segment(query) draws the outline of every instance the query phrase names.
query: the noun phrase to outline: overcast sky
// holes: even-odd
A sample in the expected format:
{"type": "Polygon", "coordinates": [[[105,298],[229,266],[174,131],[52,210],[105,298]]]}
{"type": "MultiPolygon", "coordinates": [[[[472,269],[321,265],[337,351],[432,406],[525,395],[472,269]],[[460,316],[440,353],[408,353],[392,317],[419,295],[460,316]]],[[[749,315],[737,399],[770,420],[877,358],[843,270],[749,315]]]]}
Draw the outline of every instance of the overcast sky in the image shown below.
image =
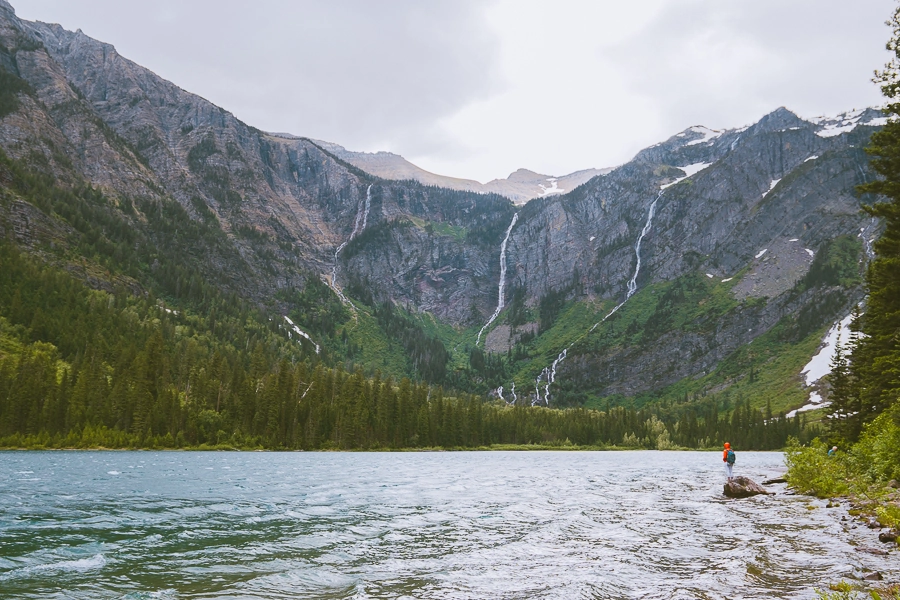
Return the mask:
{"type": "Polygon", "coordinates": [[[880,92],[870,78],[889,58],[884,46],[891,31],[884,23],[894,8],[892,0],[387,0],[10,0],[21,18],[62,24],[114,45],[120,54],[227,109],[254,127],[331,141],[357,151],[390,150],[435,173],[487,181],[522,167],[553,175],[623,163],[640,150],[696,123],[718,129],[746,125],[782,105],[806,117],[881,104],[880,92]]]}

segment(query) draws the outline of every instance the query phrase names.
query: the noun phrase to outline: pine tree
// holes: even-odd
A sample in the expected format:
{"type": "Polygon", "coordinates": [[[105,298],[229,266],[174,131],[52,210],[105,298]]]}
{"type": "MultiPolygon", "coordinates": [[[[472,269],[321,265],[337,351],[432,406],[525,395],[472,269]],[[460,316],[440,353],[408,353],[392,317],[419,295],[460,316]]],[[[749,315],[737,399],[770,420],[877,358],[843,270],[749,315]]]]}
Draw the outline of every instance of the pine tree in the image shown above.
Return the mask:
{"type": "Polygon", "coordinates": [[[861,429],[862,416],[860,412],[859,399],[855,382],[855,378],[851,370],[849,358],[841,342],[841,330],[838,324],[838,341],[830,364],[831,372],[829,376],[830,391],[829,396],[830,403],[827,409],[829,428],[836,438],[844,443],[855,441],[861,429]]]}

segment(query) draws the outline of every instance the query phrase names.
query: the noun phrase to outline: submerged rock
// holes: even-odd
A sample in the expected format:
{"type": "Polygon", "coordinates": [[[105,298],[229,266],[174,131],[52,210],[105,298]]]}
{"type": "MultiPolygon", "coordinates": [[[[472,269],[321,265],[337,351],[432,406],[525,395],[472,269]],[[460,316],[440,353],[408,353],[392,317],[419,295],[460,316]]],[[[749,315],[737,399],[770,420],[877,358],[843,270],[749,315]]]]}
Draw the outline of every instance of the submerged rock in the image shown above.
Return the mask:
{"type": "Polygon", "coordinates": [[[878,537],[880,542],[885,543],[896,542],[898,537],[900,534],[896,529],[890,529],[892,530],[880,532],[878,537]]]}
{"type": "Polygon", "coordinates": [[[754,496],[759,494],[768,495],[774,493],[768,491],[752,480],[743,476],[738,476],[725,483],[724,488],[724,494],[729,497],[734,498],[744,498],[754,496]]]}
{"type": "Polygon", "coordinates": [[[770,485],[775,484],[788,483],[787,482],[786,478],[782,477],[777,477],[779,478],[774,478],[766,480],[762,482],[762,485],[770,485]]]}

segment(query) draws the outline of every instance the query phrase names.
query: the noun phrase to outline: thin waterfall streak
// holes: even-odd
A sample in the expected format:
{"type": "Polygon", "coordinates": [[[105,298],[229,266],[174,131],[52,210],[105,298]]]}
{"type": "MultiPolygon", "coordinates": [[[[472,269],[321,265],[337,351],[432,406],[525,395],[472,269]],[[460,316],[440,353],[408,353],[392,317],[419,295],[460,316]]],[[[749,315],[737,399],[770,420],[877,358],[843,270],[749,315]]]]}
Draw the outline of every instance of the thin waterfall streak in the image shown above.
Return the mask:
{"type": "MultiPolygon", "coordinates": [[[[620,309],[637,290],[637,280],[641,266],[641,257],[640,252],[642,241],[651,229],[657,203],[665,191],[661,189],[649,208],[647,220],[635,245],[636,263],[635,271],[627,284],[626,299],[617,305],[599,321],[593,325],[587,333],[592,333],[599,325],[603,323],[620,309]]],[[[556,358],[549,369],[545,367],[535,380],[535,400],[531,403],[534,405],[541,400],[539,385],[545,378],[544,396],[543,400],[546,405],[550,406],[550,385],[555,382],[557,368],[567,357],[567,353],[578,340],[576,340],[567,346],[556,358]]]]}
{"type": "Polygon", "coordinates": [[[498,302],[497,307],[488,320],[478,333],[476,340],[476,348],[480,342],[480,339],[484,332],[499,315],[505,305],[505,280],[507,269],[506,249],[511,232],[517,221],[519,213],[515,213],[511,222],[507,230],[503,241],[501,245],[500,260],[500,279],[498,289],[498,302]]]}
{"type": "Polygon", "coordinates": [[[863,238],[866,256],[869,261],[873,260],[875,256],[873,245],[874,238],[871,237],[870,230],[877,225],[877,219],[873,217],[870,225],[861,230],[860,236],[863,238]]]}
{"type": "Polygon", "coordinates": [[[512,382],[511,387],[512,400],[511,404],[513,405],[517,404],[517,396],[515,390],[515,382],[512,382]]]}
{"type": "Polygon", "coordinates": [[[365,230],[371,202],[371,191],[373,184],[370,184],[367,189],[366,196],[364,203],[358,203],[358,208],[356,217],[354,223],[354,227],[348,239],[339,245],[334,254],[334,263],[332,269],[331,286],[344,304],[348,304],[349,301],[337,284],[337,271],[339,255],[342,251],[354,238],[365,230]]]}
{"type": "Polygon", "coordinates": [[[611,316],[621,308],[625,304],[624,300],[616,306],[599,321],[593,325],[589,332],[592,333],[599,325],[603,323],[611,316]]]}
{"type": "Polygon", "coordinates": [[[637,287],[637,278],[639,274],[641,265],[641,259],[640,250],[643,239],[649,232],[652,226],[652,221],[654,216],[657,203],[663,193],[661,189],[656,198],[651,204],[648,213],[648,217],[635,246],[636,262],[636,266],[634,274],[627,284],[627,290],[626,300],[630,298],[636,291],[637,287]]]}
{"type": "Polygon", "coordinates": [[[370,184],[367,189],[365,203],[365,210],[364,208],[362,227],[360,233],[365,230],[367,224],[367,220],[370,208],[371,198],[371,194],[372,184],[370,184]]]}

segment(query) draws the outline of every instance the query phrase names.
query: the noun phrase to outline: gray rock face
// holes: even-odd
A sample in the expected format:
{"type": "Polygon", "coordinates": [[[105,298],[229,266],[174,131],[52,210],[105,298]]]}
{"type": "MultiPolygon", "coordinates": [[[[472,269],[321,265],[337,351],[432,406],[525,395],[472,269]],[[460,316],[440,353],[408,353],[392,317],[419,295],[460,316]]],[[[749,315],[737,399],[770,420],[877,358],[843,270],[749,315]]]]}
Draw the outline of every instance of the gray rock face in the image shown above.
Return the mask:
{"type": "MultiPolygon", "coordinates": [[[[586,296],[624,300],[626,284],[636,268],[634,245],[647,219],[648,208],[664,185],[679,181],[662,191],[651,227],[642,241],[638,287],[699,272],[716,281],[741,280],[734,290],[735,299],[747,301],[722,320],[692,330],[671,330],[650,347],[615,347],[602,353],[574,347],[559,368],[559,379],[574,379],[600,397],[617,394],[629,396],[668,385],[686,377],[707,373],[724,357],[773,327],[781,318],[801,311],[816,299],[811,295],[795,295],[791,288],[807,274],[814,255],[825,242],[842,234],[869,239],[877,234],[880,224],[864,216],[853,190],[869,176],[863,146],[881,115],[877,110],[862,112],[854,129],[835,137],[819,123],[804,121],[781,108],[744,131],[729,131],[694,144],[693,128],[639,154],[633,161],[563,197],[533,201],[526,206],[509,242],[510,285],[526,288],[532,301],[549,292],[572,284],[576,278],[586,296]],[[688,178],[680,166],[696,172],[688,178]],[[748,302],[754,298],[767,299],[765,303],[748,302]]],[[[847,295],[838,303],[845,307],[862,298],[861,288],[825,292],[847,295]]]]}
{"type": "MultiPolygon", "coordinates": [[[[0,43],[14,51],[7,58],[12,69],[34,87],[36,97],[23,96],[23,109],[0,121],[0,148],[18,159],[34,151],[46,157],[53,172],[64,178],[84,177],[116,197],[176,198],[194,217],[201,218],[197,202],[209,208],[244,262],[239,266],[216,260],[207,266],[210,274],[241,273],[227,284],[261,303],[269,303],[278,287],[301,286],[305,276],[331,274],[336,247],[348,240],[369,185],[378,180],[340,160],[308,139],[266,134],[248,126],[223,109],[181,89],[119,55],[113,47],[55,25],[21,21],[10,10],[0,13],[0,43]],[[258,232],[251,241],[240,233],[248,230],[258,232]],[[27,50],[15,51],[20,40],[27,40],[27,50]]],[[[492,244],[466,244],[425,230],[421,222],[449,223],[461,229],[502,227],[512,215],[509,203],[494,196],[459,193],[453,196],[415,184],[383,181],[376,184],[377,205],[367,219],[370,227],[392,221],[418,220],[420,225],[414,235],[391,235],[391,244],[356,254],[356,264],[339,264],[341,272],[359,269],[358,275],[375,283],[384,297],[455,323],[470,318],[473,302],[480,311],[487,311],[492,244]],[[484,205],[499,205],[493,214],[485,214],[484,205]]]]}
{"type": "Polygon", "coordinates": [[[724,495],[731,498],[745,498],[757,495],[769,495],[773,492],[769,492],[764,488],[747,477],[742,476],[738,476],[729,481],[724,484],[724,495]]]}

